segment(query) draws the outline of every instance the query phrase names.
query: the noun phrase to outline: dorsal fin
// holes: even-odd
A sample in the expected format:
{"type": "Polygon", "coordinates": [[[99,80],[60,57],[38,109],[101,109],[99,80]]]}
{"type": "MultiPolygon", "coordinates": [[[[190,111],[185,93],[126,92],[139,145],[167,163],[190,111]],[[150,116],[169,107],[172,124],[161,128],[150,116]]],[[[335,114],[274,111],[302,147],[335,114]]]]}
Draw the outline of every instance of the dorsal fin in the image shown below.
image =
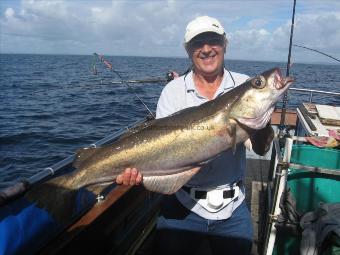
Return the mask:
{"type": "Polygon", "coordinates": [[[141,123],[135,126],[130,128],[124,133],[119,137],[118,141],[119,141],[128,137],[150,126],[158,120],[153,119],[141,123]]]}
{"type": "Polygon", "coordinates": [[[81,168],[82,163],[96,152],[99,148],[84,148],[79,150],[78,150],[76,154],[75,159],[73,162],[73,166],[76,168],[81,168]]]}

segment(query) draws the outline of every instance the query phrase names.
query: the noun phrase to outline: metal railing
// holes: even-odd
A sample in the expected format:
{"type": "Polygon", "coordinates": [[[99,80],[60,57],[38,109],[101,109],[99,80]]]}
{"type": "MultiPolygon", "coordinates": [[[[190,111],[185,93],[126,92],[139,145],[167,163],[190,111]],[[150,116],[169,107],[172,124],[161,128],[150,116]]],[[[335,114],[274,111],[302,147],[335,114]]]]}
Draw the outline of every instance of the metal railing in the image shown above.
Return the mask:
{"type": "Polygon", "coordinates": [[[339,96],[340,98],[340,93],[338,92],[333,92],[317,90],[310,89],[296,88],[289,88],[289,91],[294,91],[306,93],[309,93],[309,103],[312,103],[313,99],[313,97],[314,93],[319,94],[331,96],[339,96]]]}

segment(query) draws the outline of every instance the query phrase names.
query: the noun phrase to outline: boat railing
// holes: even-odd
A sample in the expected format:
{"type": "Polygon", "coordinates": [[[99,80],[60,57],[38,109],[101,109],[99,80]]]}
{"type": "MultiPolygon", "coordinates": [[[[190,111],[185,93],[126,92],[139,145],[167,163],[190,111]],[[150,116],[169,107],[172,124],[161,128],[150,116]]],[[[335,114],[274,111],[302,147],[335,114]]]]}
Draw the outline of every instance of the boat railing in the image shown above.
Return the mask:
{"type": "Polygon", "coordinates": [[[296,88],[289,88],[289,91],[293,91],[305,93],[309,93],[309,103],[312,103],[313,101],[313,95],[316,94],[320,94],[330,96],[340,96],[340,93],[338,92],[328,91],[316,90],[312,89],[296,88]]]}

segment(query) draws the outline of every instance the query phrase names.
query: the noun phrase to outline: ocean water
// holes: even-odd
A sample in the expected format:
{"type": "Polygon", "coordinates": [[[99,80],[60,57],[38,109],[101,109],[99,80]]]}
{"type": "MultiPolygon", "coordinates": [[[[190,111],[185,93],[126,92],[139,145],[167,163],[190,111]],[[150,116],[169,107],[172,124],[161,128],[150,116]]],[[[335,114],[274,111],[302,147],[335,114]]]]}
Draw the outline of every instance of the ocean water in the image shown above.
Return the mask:
{"type": "MultiPolygon", "coordinates": [[[[166,82],[152,83],[131,84],[129,88],[121,84],[112,84],[111,81],[119,81],[119,77],[110,71],[101,63],[92,56],[48,55],[13,55],[1,54],[0,60],[0,188],[20,179],[29,177],[72,154],[78,149],[86,146],[146,116],[147,112],[134,94],[135,93],[154,111],[161,91],[166,82]],[[94,75],[92,66],[95,61],[98,73],[94,75]]],[[[175,58],[116,57],[106,57],[125,80],[136,79],[165,78],[167,71],[174,70],[182,73],[191,65],[187,59],[175,58]]],[[[340,92],[340,65],[293,64],[290,74],[295,77],[296,81],[293,87],[340,92]]],[[[285,63],[280,63],[227,60],[226,65],[230,70],[247,74],[251,76],[278,65],[285,72],[285,63]]],[[[308,95],[299,94],[295,95],[289,93],[289,107],[294,109],[300,102],[308,100],[308,95]]],[[[315,96],[314,100],[318,102],[339,105],[339,98],[332,98],[324,96],[315,96]]]]}

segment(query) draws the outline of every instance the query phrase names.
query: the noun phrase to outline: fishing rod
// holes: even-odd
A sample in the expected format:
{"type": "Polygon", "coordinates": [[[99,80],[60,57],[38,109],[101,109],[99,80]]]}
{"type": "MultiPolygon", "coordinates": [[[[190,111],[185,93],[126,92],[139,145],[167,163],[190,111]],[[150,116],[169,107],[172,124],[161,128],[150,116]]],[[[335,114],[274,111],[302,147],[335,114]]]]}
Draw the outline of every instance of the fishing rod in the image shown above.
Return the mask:
{"type": "MultiPolygon", "coordinates": [[[[140,83],[153,83],[166,82],[169,80],[167,79],[160,78],[156,78],[154,79],[150,79],[134,80],[126,80],[125,83],[129,83],[133,84],[140,83]]],[[[121,84],[124,82],[120,81],[111,81],[111,84],[121,84]]]]}
{"type": "MultiPolygon", "coordinates": [[[[176,72],[171,70],[166,73],[166,78],[156,78],[150,79],[132,80],[125,80],[124,82],[127,83],[133,83],[131,84],[140,83],[150,83],[169,82],[176,78],[180,76],[181,75],[176,72]]],[[[122,84],[123,82],[121,81],[111,81],[112,84],[122,84]]]]}
{"type": "MultiPolygon", "coordinates": [[[[286,76],[289,76],[291,64],[291,54],[292,48],[293,42],[292,44],[293,39],[294,27],[295,20],[295,16],[296,0],[294,0],[293,7],[292,19],[291,26],[290,41],[289,48],[287,65],[286,70],[286,76]]],[[[285,92],[284,92],[282,109],[281,114],[281,116],[279,128],[279,137],[282,137],[285,124],[286,106],[287,108],[288,100],[288,90],[285,92]]]]}
{"type": "MultiPolygon", "coordinates": [[[[96,53],[93,53],[93,55],[98,57],[101,62],[105,64],[108,69],[110,69],[110,71],[114,73],[118,76],[120,80],[120,84],[122,84],[126,86],[143,105],[152,117],[155,118],[155,116],[154,114],[144,102],[134,91],[132,87],[125,81],[119,72],[113,69],[113,65],[111,63],[104,59],[103,55],[100,55],[96,53]]],[[[94,64],[94,69],[92,70],[96,70],[96,69],[94,64]]],[[[97,74],[97,72],[92,72],[95,74],[97,74]]]]}

